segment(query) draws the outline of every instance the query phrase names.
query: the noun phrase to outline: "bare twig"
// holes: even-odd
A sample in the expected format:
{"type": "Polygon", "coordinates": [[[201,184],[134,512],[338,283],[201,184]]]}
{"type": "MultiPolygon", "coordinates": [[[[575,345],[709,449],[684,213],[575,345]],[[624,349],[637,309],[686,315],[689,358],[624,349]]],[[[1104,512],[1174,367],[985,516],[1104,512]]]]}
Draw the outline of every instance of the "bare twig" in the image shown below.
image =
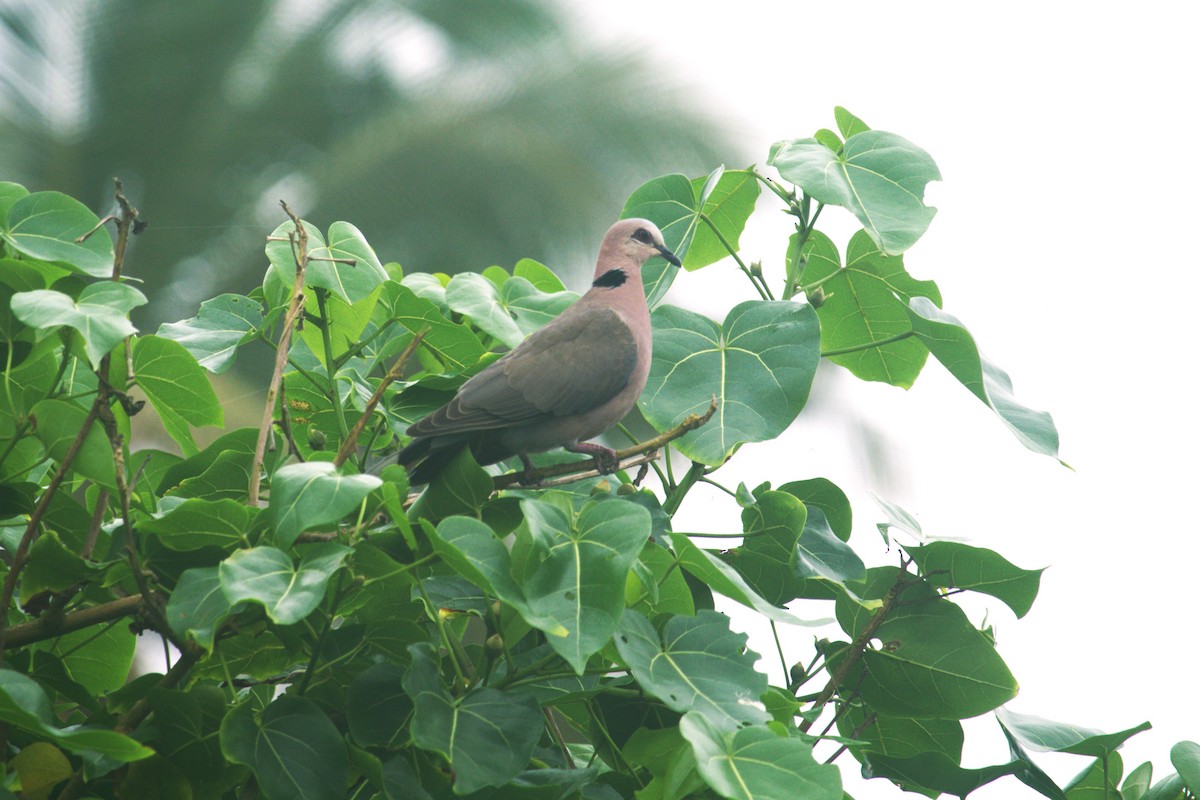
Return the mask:
{"type": "Polygon", "coordinates": [[[283,200],[279,204],[294,223],[295,231],[289,235],[296,264],[296,272],[290,304],[284,319],[276,354],[275,364],[269,386],[250,472],[250,481],[248,489],[248,504],[254,506],[258,504],[262,470],[267,440],[273,424],[275,403],[288,353],[293,330],[304,309],[304,279],[308,258],[308,246],[307,233],[300,221],[283,200]]]}
{"type": "MultiPolygon", "coordinates": [[[[496,490],[516,484],[527,478],[537,479],[554,478],[567,475],[572,476],[570,480],[549,484],[544,481],[537,486],[558,485],[601,474],[593,468],[591,459],[590,460],[553,465],[534,469],[527,476],[525,472],[515,472],[495,477],[493,483],[496,490]]],[[[714,396],[709,407],[704,414],[690,414],[677,426],[655,437],[630,447],[616,451],[616,458],[620,461],[658,450],[668,443],[703,425],[709,421],[719,406],[714,396]]],[[[648,463],[654,458],[643,458],[621,464],[620,468],[648,463]]]]}
{"type": "Polygon", "coordinates": [[[363,412],[349,432],[347,437],[341,446],[333,462],[336,467],[340,467],[356,452],[360,435],[390,384],[401,377],[404,367],[428,331],[423,329],[415,335],[385,375],[367,403],[363,412]]]}

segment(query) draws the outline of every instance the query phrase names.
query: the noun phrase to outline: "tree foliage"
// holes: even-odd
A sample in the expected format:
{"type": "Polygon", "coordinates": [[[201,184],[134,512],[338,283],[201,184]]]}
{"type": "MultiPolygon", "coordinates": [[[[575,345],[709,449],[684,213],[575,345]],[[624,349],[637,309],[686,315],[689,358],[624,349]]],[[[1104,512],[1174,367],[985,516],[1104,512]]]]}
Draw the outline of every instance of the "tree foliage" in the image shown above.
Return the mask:
{"type": "Polygon", "coordinates": [[[118,184],[116,219],[102,221],[71,197],[0,183],[0,346],[5,366],[0,405],[0,542],[5,556],[0,631],[0,709],[8,766],[0,797],[325,798],[840,798],[843,770],[855,768],[914,792],[963,796],[996,779],[1019,780],[1045,797],[1182,798],[1198,791],[1200,747],[1184,741],[1170,751],[1175,773],[1153,785],[1149,763],[1123,777],[1118,747],[1149,724],[1110,734],[1005,710],[1018,686],[989,633],[954,601],[961,592],[979,593],[1023,617],[1037,596],[1042,570],[1018,567],[991,549],[922,537],[904,510],[885,503],[881,532],[897,563],[867,568],[878,539],[858,533],[846,494],[821,476],[783,475],[769,485],[725,487],[742,527],[716,533],[739,544],[717,550],[671,523],[693,488],[786,430],[802,411],[822,357],[865,379],[909,387],[933,355],[1030,450],[1057,458],[1057,434],[1049,415],[1020,405],[1007,374],[983,358],[967,327],[944,311],[936,284],[910,276],[903,257],[935,214],[921,199],[938,168],[920,147],[837,109],[838,130],[774,145],[768,161],[779,177],[757,168],[655,178],[632,193],[624,213],[652,218],[689,271],[730,259],[749,285],[721,322],[659,302],[679,270],[650,263],[644,277],[654,308],[655,358],[640,410],[660,435],[621,451],[626,471],[605,477],[557,453],[538,457],[541,485],[523,486],[462,456],[418,495],[390,461],[408,425],[448,399],[467,377],[559,312],[573,297],[551,271],[533,261],[461,275],[409,273],[379,258],[355,225],[336,221],[324,229],[291,217],[268,236],[263,283],[246,294],[209,298],[191,318],[139,333],[127,315],[147,298],[124,277],[124,252],[139,218],[118,184]],[[274,350],[262,426],[226,431],[206,446],[193,429],[224,424],[208,375],[226,369],[244,347],[274,350]],[[767,669],[716,601],[788,638],[830,616],[840,633],[814,641],[809,660],[767,669]],[[762,196],[795,219],[795,235],[778,246],[775,270],[742,260],[738,238],[762,196]],[[1003,763],[964,768],[962,720],[994,711],[1011,751],[1003,763]],[[128,679],[137,635],[160,635],[175,648],[169,670],[128,679]],[[1061,788],[1038,767],[1029,752],[1069,752],[1091,760],[1073,784],[1061,788]],[[827,206],[843,207],[864,225],[842,248],[814,227],[827,206]],[[149,404],[178,448],[131,448],[149,404]]]}

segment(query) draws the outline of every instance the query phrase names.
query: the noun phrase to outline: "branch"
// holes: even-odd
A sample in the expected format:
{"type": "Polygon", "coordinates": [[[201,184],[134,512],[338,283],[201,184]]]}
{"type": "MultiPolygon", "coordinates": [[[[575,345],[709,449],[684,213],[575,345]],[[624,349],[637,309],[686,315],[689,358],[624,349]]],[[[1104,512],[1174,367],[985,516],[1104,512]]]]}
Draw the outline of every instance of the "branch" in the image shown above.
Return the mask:
{"type": "MultiPolygon", "coordinates": [[[[551,478],[570,475],[570,480],[557,482],[553,485],[572,482],[601,474],[592,467],[593,462],[589,460],[553,465],[534,469],[527,474],[523,472],[513,472],[493,478],[494,489],[499,490],[518,483],[527,477],[535,479],[551,478]]],[[[707,410],[704,414],[690,414],[677,426],[655,437],[628,448],[616,451],[616,458],[620,461],[656,451],[666,444],[707,423],[719,407],[714,395],[707,410]]],[[[655,459],[647,457],[618,464],[619,469],[646,463],[655,459]]],[[[538,486],[546,486],[545,482],[538,486]]]]}
{"type": "MultiPolygon", "coordinates": [[[[897,604],[900,594],[911,584],[905,577],[908,571],[902,570],[895,583],[886,594],[880,607],[856,637],[849,648],[849,652],[844,660],[831,675],[829,682],[813,702],[813,708],[822,706],[829,702],[861,657],[868,643],[877,630],[897,604]]],[[[807,733],[814,723],[816,716],[804,720],[798,727],[802,733],[807,733]]]]}
{"type": "Polygon", "coordinates": [[[336,468],[342,466],[356,451],[359,437],[390,384],[400,377],[405,366],[428,331],[426,329],[417,333],[384,376],[366,405],[363,412],[343,442],[333,462],[336,468]]]}
{"type": "Polygon", "coordinates": [[[248,504],[256,507],[258,503],[262,469],[268,437],[273,423],[275,402],[288,354],[292,332],[304,308],[304,278],[308,259],[307,248],[307,233],[303,226],[284,201],[280,201],[282,208],[295,224],[295,233],[289,235],[296,264],[296,272],[290,304],[284,320],[277,349],[274,367],[268,390],[258,437],[251,467],[248,491],[248,504]]]}
{"type": "Polygon", "coordinates": [[[143,595],[136,594],[103,604],[82,609],[63,615],[53,615],[47,614],[33,621],[14,626],[7,631],[6,646],[17,647],[53,638],[101,623],[137,614],[143,605],[143,595]]]}

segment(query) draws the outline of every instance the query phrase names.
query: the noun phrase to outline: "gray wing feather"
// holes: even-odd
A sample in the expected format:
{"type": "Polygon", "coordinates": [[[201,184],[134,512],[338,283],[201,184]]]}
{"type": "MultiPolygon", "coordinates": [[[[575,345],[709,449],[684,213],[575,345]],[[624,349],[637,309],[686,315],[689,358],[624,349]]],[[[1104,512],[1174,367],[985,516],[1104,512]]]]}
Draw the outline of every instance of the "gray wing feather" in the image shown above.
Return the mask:
{"type": "Polygon", "coordinates": [[[522,342],[516,348],[466,382],[452,401],[407,430],[412,436],[430,436],[499,428],[530,423],[544,418],[584,413],[605,403],[627,385],[637,360],[637,346],[626,323],[610,308],[579,308],[575,306],[522,342]]]}

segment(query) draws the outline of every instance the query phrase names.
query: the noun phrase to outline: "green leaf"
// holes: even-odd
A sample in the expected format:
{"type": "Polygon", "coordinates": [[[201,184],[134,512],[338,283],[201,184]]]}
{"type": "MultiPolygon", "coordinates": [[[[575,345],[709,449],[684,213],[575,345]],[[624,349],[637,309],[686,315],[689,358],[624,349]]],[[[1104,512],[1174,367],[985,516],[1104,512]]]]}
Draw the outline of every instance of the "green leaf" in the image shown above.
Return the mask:
{"type": "Polygon", "coordinates": [[[565,291],[565,286],[556,274],[550,269],[536,260],[529,258],[523,258],[514,265],[513,276],[524,279],[541,292],[551,294],[565,291]]]}
{"type": "Polygon", "coordinates": [[[693,747],[698,770],[709,786],[723,797],[733,800],[842,800],[843,796],[839,771],[835,765],[818,764],[813,757],[811,745],[799,738],[778,736],[765,726],[751,726],[731,732],[720,731],[700,714],[691,711],[680,722],[680,731],[693,747]]]}
{"type": "Polygon", "coordinates": [[[710,422],[675,441],[673,445],[692,460],[712,465],[720,465],[739,444],[773,439],[789,426],[805,404],[819,358],[819,324],[812,306],[780,301],[747,301],[732,308],[722,327],[701,315],[666,305],[653,312],[654,350],[648,381],[639,402],[644,416],[661,432],[676,426],[686,415],[706,413],[714,394],[719,405],[710,422]]]}
{"type": "Polygon", "coordinates": [[[427,331],[421,346],[433,353],[452,371],[462,371],[475,366],[486,351],[479,339],[467,326],[450,321],[434,303],[417,295],[405,285],[390,281],[385,284],[380,300],[392,318],[412,333],[427,331]]]}
{"type": "Polygon", "coordinates": [[[698,547],[683,533],[671,532],[669,536],[681,567],[713,590],[762,614],[772,621],[797,625],[824,624],[823,621],[809,623],[794,616],[785,610],[774,606],[765,600],[749,586],[736,569],[724,563],[710,552],[698,547]]]}
{"type": "Polygon", "coordinates": [[[531,695],[524,692],[507,692],[487,687],[477,688],[458,698],[453,698],[441,683],[435,654],[428,642],[409,646],[412,663],[403,680],[403,686],[415,705],[411,732],[414,743],[419,747],[439,753],[449,762],[455,777],[454,791],[461,795],[485,788],[504,786],[526,767],[544,727],[541,710],[531,695]]]}
{"type": "MultiPolygon", "coordinates": [[[[31,409],[31,418],[36,420],[35,434],[51,457],[60,463],[83,428],[89,412],[73,403],[62,400],[42,400],[31,409]]],[[[109,489],[116,489],[115,470],[111,445],[100,424],[96,422],[89,429],[71,467],[78,473],[109,489]]]]}
{"type": "Polygon", "coordinates": [[[435,550],[456,572],[518,612],[526,622],[554,637],[567,637],[571,632],[556,619],[535,613],[529,603],[521,586],[513,577],[509,550],[488,525],[472,517],[452,516],[442,520],[429,534],[435,550]]]}
{"type": "Polygon", "coordinates": [[[796,235],[788,241],[788,273],[803,266],[798,281],[804,287],[819,287],[826,297],[816,310],[821,323],[821,347],[830,359],[863,380],[883,382],[906,388],[910,388],[926,361],[929,352],[919,339],[912,337],[891,341],[912,331],[907,304],[912,297],[927,297],[936,305],[941,305],[940,291],[934,282],[915,280],[905,270],[902,256],[885,256],[864,231],[856,232],[847,247],[846,266],[842,267],[836,246],[821,231],[812,231],[802,248],[800,265],[791,264],[791,257],[795,250],[796,235]]]}
{"type": "Polygon", "coordinates": [[[244,703],[234,708],[222,723],[220,734],[222,750],[229,760],[250,766],[267,800],[341,800],[345,797],[349,773],[349,759],[342,735],[324,713],[309,699],[286,694],[276,699],[263,711],[259,720],[255,720],[251,703],[244,703]]]}
{"type": "MultiPolygon", "coordinates": [[[[1019,743],[1007,729],[1001,726],[1002,731],[1007,741],[1012,759],[1023,762],[1023,766],[1013,773],[1016,778],[1045,797],[1055,800],[1067,800],[1066,794],[1050,776],[1034,763],[1019,743]]],[[[1136,800],[1131,797],[1126,800],[1136,800]]]]}
{"type": "Polygon", "coordinates": [[[239,347],[253,340],[264,323],[261,304],[237,294],[222,294],[202,303],[197,316],[177,322],[161,324],[157,336],[178,341],[206,369],[219,375],[233,365],[239,347]]]}
{"type": "Polygon", "coordinates": [[[937,211],[922,202],[927,182],[942,178],[930,154],[900,136],[882,131],[866,130],[850,136],[837,153],[815,139],[799,139],[779,142],[772,146],[768,163],[776,167],[783,178],[801,187],[804,192],[820,202],[850,209],[885,254],[898,255],[911,247],[924,233],[937,211]]]}
{"type": "MultiPolygon", "coordinates": [[[[365,298],[389,277],[373,250],[357,227],[348,222],[336,221],[328,229],[328,245],[310,250],[309,262],[306,274],[306,285],[328,289],[348,303],[354,304],[365,298]],[[324,259],[353,260],[353,264],[324,259]]],[[[276,233],[282,230],[292,227],[291,223],[285,223],[276,233]]]]}
{"type": "Polygon", "coordinates": [[[609,500],[589,504],[572,524],[559,509],[545,502],[527,499],[520,502],[533,544],[535,566],[523,581],[530,608],[536,617],[552,619],[567,633],[558,635],[548,630],[547,641],[578,673],[582,673],[589,657],[606,645],[616,630],[624,607],[624,590],[627,576],[651,530],[650,513],[640,505],[622,500],[609,500]]]}
{"type": "Polygon", "coordinates": [[[1154,784],[1141,800],[1191,800],[1185,794],[1185,787],[1181,776],[1176,773],[1172,774],[1154,784]]]}
{"type": "Polygon", "coordinates": [[[151,690],[146,699],[152,708],[157,735],[155,743],[160,755],[168,759],[172,768],[177,771],[182,770],[193,784],[210,780],[224,769],[225,763],[219,740],[219,727],[227,710],[225,694],[217,686],[192,686],[187,692],[156,688],[151,690]]]}
{"type": "MultiPolygon", "coordinates": [[[[326,293],[324,300],[325,312],[324,317],[329,327],[330,350],[334,359],[339,359],[360,342],[378,304],[382,289],[378,288],[352,305],[334,294],[326,293]]],[[[299,332],[301,338],[328,373],[329,369],[324,344],[324,335],[319,323],[303,326],[299,332]]],[[[313,288],[305,292],[305,313],[309,319],[321,320],[321,302],[313,288]]]]}
{"type": "Polygon", "coordinates": [[[151,335],[136,338],[133,343],[133,365],[138,385],[154,407],[169,435],[180,444],[187,456],[198,451],[188,426],[221,426],[224,422],[223,408],[207,379],[204,370],[181,343],[151,335]]]}
{"type": "Polygon", "coordinates": [[[1171,761],[1187,789],[1194,795],[1200,794],[1200,744],[1190,741],[1180,741],[1171,748],[1170,755],[1171,761]]]}
{"type": "Polygon", "coordinates": [[[1113,753],[1106,759],[1098,759],[1073,779],[1065,788],[1066,800],[1109,800],[1117,795],[1117,789],[1123,769],[1122,759],[1119,754],[1113,753]]]}
{"type": "Polygon", "coordinates": [[[378,746],[393,749],[400,747],[407,734],[406,723],[413,710],[413,701],[403,690],[403,671],[393,663],[377,663],[355,677],[347,690],[345,710],[348,725],[355,742],[364,747],[378,746]]]}
{"type": "Polygon", "coordinates": [[[829,526],[836,536],[843,541],[848,541],[852,528],[852,511],[849,500],[845,494],[837,485],[825,478],[814,478],[805,480],[788,482],[777,487],[777,491],[788,493],[798,498],[809,508],[815,507],[821,509],[829,526]]]}
{"type": "Polygon", "coordinates": [[[841,106],[835,106],[834,111],[835,118],[839,131],[844,139],[848,139],[854,135],[871,129],[863,121],[841,106]]]}
{"type": "Polygon", "coordinates": [[[996,710],[996,716],[1002,727],[1024,746],[1039,752],[1061,752],[1103,758],[1114,752],[1127,740],[1138,733],[1150,729],[1150,722],[1145,722],[1135,727],[1108,735],[1098,730],[1047,720],[1036,716],[1019,714],[1002,708],[996,710]]]}
{"type": "Polygon", "coordinates": [[[1023,617],[1031,608],[1038,591],[1042,570],[1021,570],[993,551],[956,542],[937,541],[926,545],[905,548],[929,583],[934,586],[975,591],[998,598],[1011,608],[1018,618],[1023,617]]]}
{"type": "Polygon", "coordinates": [[[247,535],[259,510],[230,499],[212,500],[191,497],[160,516],[139,522],[136,527],[139,532],[154,534],[164,546],[172,550],[185,552],[205,547],[217,547],[227,551],[250,544],[247,535]]]}
{"type": "Polygon", "coordinates": [[[314,611],[324,596],[329,581],[352,551],[347,547],[331,542],[324,542],[305,547],[299,566],[294,566],[291,557],[276,548],[264,546],[238,551],[219,564],[220,581],[229,604],[247,601],[262,605],[271,619],[282,625],[290,625],[300,621],[314,611]]]}
{"type": "Polygon", "coordinates": [[[1012,384],[1008,374],[982,357],[971,335],[957,319],[941,310],[924,298],[916,297],[910,301],[909,311],[914,331],[930,351],[967,389],[994,411],[1024,445],[1035,452],[1057,458],[1058,434],[1050,415],[1018,404],[1013,396],[1012,384]]]}
{"type": "MultiPolygon", "coordinates": [[[[863,701],[882,714],[915,718],[966,719],[993,709],[1015,696],[1018,685],[989,639],[972,625],[961,609],[924,583],[911,583],[902,591],[899,603],[876,630],[873,638],[885,644],[877,649],[868,649],[846,682],[859,686],[863,701]]],[[[875,612],[842,594],[836,601],[837,620],[852,638],[859,634],[875,612]]],[[[882,599],[900,577],[897,569],[885,567],[868,570],[868,581],[860,595],[865,600],[882,599]]]]}
{"type": "Polygon", "coordinates": [[[220,623],[232,612],[233,605],[227,598],[223,589],[218,567],[189,568],[181,575],[166,606],[166,620],[171,629],[181,637],[193,639],[210,653],[213,648],[215,635],[220,623]]]}
{"type": "Polygon", "coordinates": [[[4,181],[0,183],[0,228],[5,228],[7,225],[7,215],[13,204],[22,198],[29,195],[29,191],[23,186],[14,182],[4,181]]]}
{"type": "Polygon", "coordinates": [[[28,256],[65,265],[75,271],[98,277],[111,277],[114,261],[114,250],[112,240],[106,229],[99,225],[98,217],[77,200],[59,192],[48,191],[29,194],[18,199],[8,208],[5,227],[0,234],[13,248],[28,256]],[[75,240],[95,229],[82,243],[75,240]]]}
{"type": "Polygon", "coordinates": [[[0,719],[33,734],[47,737],[62,747],[76,753],[97,753],[122,762],[136,761],[154,755],[154,751],[129,737],[111,730],[92,729],[76,726],[60,729],[55,726],[50,701],[42,687],[32,678],[9,669],[2,669],[0,673],[0,719]]]}
{"type": "Polygon", "coordinates": [[[28,552],[28,561],[21,573],[21,592],[22,604],[27,603],[30,598],[44,591],[63,591],[77,584],[100,577],[105,571],[104,567],[87,561],[65,546],[55,530],[45,530],[31,545],[28,552]]]}
{"type": "Polygon", "coordinates": [[[938,719],[914,719],[905,717],[882,715],[867,707],[858,704],[847,706],[845,712],[837,716],[837,727],[842,736],[856,739],[866,744],[851,745],[850,749],[861,762],[864,754],[871,753],[900,758],[926,753],[940,753],[956,764],[961,760],[964,738],[962,724],[956,720],[938,719]]]}
{"type": "Polygon", "coordinates": [[[410,508],[408,514],[409,519],[415,521],[423,518],[435,520],[458,514],[476,514],[494,491],[492,477],[476,463],[468,448],[463,448],[432,480],[425,491],[410,508]]]}
{"type": "Polygon", "coordinates": [[[863,775],[868,778],[884,778],[897,782],[910,791],[924,789],[934,793],[946,793],[962,798],[979,788],[1003,776],[1012,774],[1023,767],[1024,763],[1020,761],[977,768],[965,768],[941,753],[925,753],[904,757],[889,756],[876,753],[867,753],[863,765],[863,775]]]}
{"type": "Polygon", "coordinates": [[[37,645],[38,649],[51,653],[59,658],[69,678],[83,687],[95,697],[123,686],[128,679],[133,660],[137,638],[127,625],[116,625],[99,630],[86,628],[62,635],[51,641],[37,645]]]}
{"type": "Polygon", "coordinates": [[[64,326],[74,328],[82,337],[86,353],[93,368],[98,368],[102,358],[125,338],[137,331],[127,318],[130,310],[147,302],[144,295],[130,285],[107,281],[87,285],[76,300],[70,296],[54,290],[40,290],[16,293],[11,300],[13,312],[25,324],[45,330],[64,326]]]}
{"type": "Polygon", "coordinates": [[[1153,764],[1148,761],[1143,763],[1129,773],[1121,785],[1120,790],[1122,800],[1142,800],[1150,789],[1152,784],[1153,764]]]}
{"type": "Polygon", "coordinates": [[[470,318],[476,326],[509,348],[515,347],[528,335],[559,314],[579,297],[574,293],[562,291],[551,294],[544,293],[527,280],[515,276],[507,280],[499,287],[477,273],[461,273],[453,277],[446,288],[446,300],[452,310],[470,318]]]}
{"type": "MultiPolygon", "coordinates": [[[[621,218],[640,217],[654,222],[661,229],[667,247],[680,258],[684,269],[694,270],[723,259],[729,254],[714,229],[736,250],[747,219],[753,211],[761,188],[751,172],[743,170],[724,171],[721,167],[711,175],[691,180],[680,174],[666,175],[643,184],[629,197],[621,214],[621,218]]],[[[643,282],[649,304],[652,308],[662,299],[680,269],[660,259],[653,259],[642,268],[643,282]]]]}
{"type": "Polygon", "coordinates": [[[332,526],[360,506],[365,498],[382,484],[381,478],[371,475],[339,475],[334,464],[327,462],[303,462],[280,467],[272,477],[268,516],[275,533],[275,541],[280,547],[289,548],[303,531],[315,528],[332,526]]]}
{"type": "Polygon", "coordinates": [[[760,655],[746,648],[747,635],[730,631],[728,616],[714,611],[700,610],[695,617],[674,616],[668,619],[660,635],[644,616],[626,609],[614,639],[618,650],[641,687],[676,712],[695,712],[703,716],[718,730],[729,730],[741,725],[765,722],[771,718],[760,698],[767,689],[767,678],[753,668],[760,655]]]}

